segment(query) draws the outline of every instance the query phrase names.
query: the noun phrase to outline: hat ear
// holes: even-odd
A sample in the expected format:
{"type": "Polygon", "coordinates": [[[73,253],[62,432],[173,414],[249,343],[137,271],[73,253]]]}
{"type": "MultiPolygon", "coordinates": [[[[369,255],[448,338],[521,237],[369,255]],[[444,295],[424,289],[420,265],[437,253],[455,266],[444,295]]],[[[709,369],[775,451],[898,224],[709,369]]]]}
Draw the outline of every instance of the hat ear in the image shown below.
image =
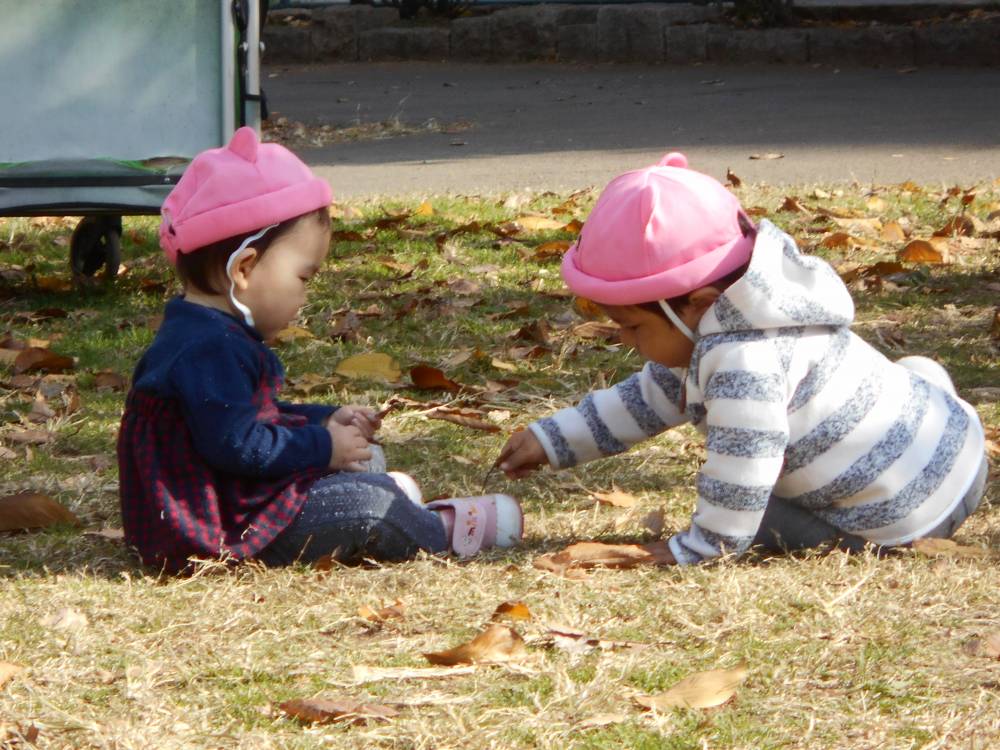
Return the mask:
{"type": "Polygon", "coordinates": [[[238,129],[233,135],[228,145],[228,149],[248,162],[253,163],[256,161],[259,142],[255,130],[247,125],[238,129]]]}
{"type": "Polygon", "coordinates": [[[667,166],[671,167],[686,168],[688,167],[688,160],[681,152],[670,152],[663,157],[658,163],[657,166],[663,167],[667,166]]]}

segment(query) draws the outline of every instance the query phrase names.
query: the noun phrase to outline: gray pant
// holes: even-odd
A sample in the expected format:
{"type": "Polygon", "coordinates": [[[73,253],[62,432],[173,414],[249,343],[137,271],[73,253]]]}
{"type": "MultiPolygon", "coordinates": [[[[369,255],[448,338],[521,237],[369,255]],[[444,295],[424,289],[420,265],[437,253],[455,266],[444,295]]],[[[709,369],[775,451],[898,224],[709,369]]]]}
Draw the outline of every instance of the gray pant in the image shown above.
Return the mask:
{"type": "MultiPolygon", "coordinates": [[[[753,545],[775,552],[819,547],[831,544],[841,549],[860,552],[870,543],[862,537],[845,532],[833,526],[809,511],[772,496],[766,509],[753,545]]],[[[966,519],[978,506],[984,494],[989,464],[984,458],[976,477],[967,493],[949,516],[936,527],[923,536],[929,538],[950,538],[966,519]]]]}
{"type": "Polygon", "coordinates": [[[258,559],[272,566],[314,561],[329,554],[341,562],[357,562],[366,558],[383,561],[399,561],[413,558],[420,549],[435,553],[444,552],[448,546],[444,526],[437,513],[420,507],[403,494],[393,478],[384,473],[339,472],[322,478],[312,487],[298,517],[273,542],[258,555],[258,559]]]}

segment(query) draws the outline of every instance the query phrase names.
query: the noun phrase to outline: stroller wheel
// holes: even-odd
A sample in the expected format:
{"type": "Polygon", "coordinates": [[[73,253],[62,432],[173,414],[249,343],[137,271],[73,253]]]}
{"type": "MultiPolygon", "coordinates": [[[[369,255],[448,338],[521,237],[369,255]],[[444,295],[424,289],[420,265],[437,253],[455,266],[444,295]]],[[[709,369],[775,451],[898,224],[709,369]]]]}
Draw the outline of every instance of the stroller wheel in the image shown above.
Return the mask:
{"type": "Polygon", "coordinates": [[[78,276],[95,276],[103,266],[106,279],[113,279],[117,274],[121,259],[121,241],[122,225],[120,216],[86,216],[78,223],[71,238],[70,247],[70,260],[73,273],[78,276]]]}

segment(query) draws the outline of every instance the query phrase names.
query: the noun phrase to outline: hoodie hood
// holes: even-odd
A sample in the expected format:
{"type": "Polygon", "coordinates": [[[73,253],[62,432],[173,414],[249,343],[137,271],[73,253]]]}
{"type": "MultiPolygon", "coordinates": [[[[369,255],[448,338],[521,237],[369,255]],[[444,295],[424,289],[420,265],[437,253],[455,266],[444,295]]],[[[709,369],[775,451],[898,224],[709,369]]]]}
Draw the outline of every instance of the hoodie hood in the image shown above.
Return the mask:
{"type": "Polygon", "coordinates": [[[704,336],[726,332],[775,329],[802,326],[849,326],[853,320],[854,306],[848,290],[832,267],[820,258],[801,254],[792,238],[768,220],[762,220],[758,226],[758,232],[747,272],[726,290],[702,317],[698,327],[698,336],[704,336]]]}

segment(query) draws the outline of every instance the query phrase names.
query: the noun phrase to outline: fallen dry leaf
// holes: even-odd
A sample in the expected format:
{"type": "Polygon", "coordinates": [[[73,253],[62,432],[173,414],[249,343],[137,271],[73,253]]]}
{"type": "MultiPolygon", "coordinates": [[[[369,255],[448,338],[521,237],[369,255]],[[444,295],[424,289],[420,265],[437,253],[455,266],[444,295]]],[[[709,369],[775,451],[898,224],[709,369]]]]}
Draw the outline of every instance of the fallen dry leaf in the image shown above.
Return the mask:
{"type": "Polygon", "coordinates": [[[799,213],[803,213],[807,210],[801,203],[798,198],[790,196],[786,196],[783,203],[781,205],[778,210],[782,211],[799,213]]]}
{"type": "Polygon", "coordinates": [[[72,631],[79,630],[87,626],[88,620],[86,616],[78,611],[69,607],[65,607],[41,619],[40,624],[44,627],[57,630],[72,631]]]}
{"type": "Polygon", "coordinates": [[[117,391],[126,390],[128,381],[125,377],[112,371],[100,371],[95,374],[94,379],[94,385],[97,390],[106,389],[117,391]]]}
{"type": "Polygon", "coordinates": [[[645,544],[610,544],[595,542],[581,542],[571,545],[560,552],[543,555],[533,561],[533,567],[559,573],[571,568],[582,568],[586,569],[598,567],[619,568],[630,568],[642,565],[665,565],[672,564],[674,560],[666,541],[658,541],[645,544]]]}
{"type": "Polygon", "coordinates": [[[467,279],[461,278],[448,283],[448,287],[454,294],[464,296],[475,294],[481,291],[481,285],[476,282],[467,279]]]}
{"type": "Polygon", "coordinates": [[[306,328],[299,326],[289,326],[274,334],[274,340],[280,343],[285,344],[300,340],[309,340],[315,338],[314,334],[306,328]]]}
{"type": "Polygon", "coordinates": [[[916,552],[929,557],[952,557],[960,559],[980,559],[989,556],[989,551],[982,548],[965,545],[961,545],[950,539],[928,538],[913,540],[912,547],[916,552]]]}
{"type": "Polygon", "coordinates": [[[450,666],[461,664],[493,663],[523,660],[528,654],[522,637],[510,627],[493,623],[487,626],[485,630],[470,641],[448,650],[439,652],[425,653],[424,657],[433,665],[450,666]]]}
{"type": "Polygon", "coordinates": [[[445,421],[462,426],[488,432],[498,432],[502,429],[497,425],[480,418],[486,416],[481,412],[469,409],[436,408],[426,414],[429,419],[445,421]]]}
{"type": "Polygon", "coordinates": [[[671,708],[708,708],[722,705],[735,695],[736,690],[745,680],[749,672],[745,663],[730,669],[712,670],[691,675],[683,679],[664,693],[647,696],[639,696],[635,698],[637,704],[647,709],[663,710],[671,708]]]}
{"type": "Polygon", "coordinates": [[[920,239],[910,241],[896,256],[901,261],[916,263],[937,264],[949,263],[947,245],[935,247],[932,242],[920,239]]]}
{"type": "Polygon", "coordinates": [[[641,526],[657,537],[662,533],[665,526],[665,511],[661,508],[648,513],[641,521],[641,526]]]}
{"type": "Polygon", "coordinates": [[[0,661],[0,688],[3,688],[15,675],[23,670],[23,667],[12,663],[0,661]]]}
{"type": "Polygon", "coordinates": [[[981,637],[976,637],[963,644],[963,648],[970,656],[979,657],[983,657],[991,659],[1000,659],[1000,631],[996,631],[981,637]]]}
{"type": "Polygon", "coordinates": [[[742,184],[742,180],[734,173],[727,167],[726,180],[728,184],[734,188],[739,188],[742,184]]]}
{"type": "Polygon", "coordinates": [[[44,422],[56,416],[56,412],[50,407],[41,394],[37,394],[32,404],[32,407],[28,416],[29,421],[40,423],[44,422]]]}
{"type": "Polygon", "coordinates": [[[414,385],[421,390],[444,390],[456,392],[462,389],[462,385],[450,379],[439,369],[425,365],[418,365],[410,369],[410,377],[414,385]]]}
{"type": "Polygon", "coordinates": [[[536,260],[543,260],[551,258],[560,258],[571,246],[572,242],[567,240],[555,240],[543,244],[537,247],[531,255],[536,260]]]}
{"type": "Polygon", "coordinates": [[[120,541],[124,539],[124,531],[119,528],[104,528],[95,531],[93,530],[84,532],[84,536],[90,536],[102,538],[113,541],[120,541]]]}
{"type": "Polygon", "coordinates": [[[603,651],[614,651],[626,649],[639,649],[648,648],[650,644],[631,641],[615,641],[592,636],[584,631],[558,624],[550,624],[546,634],[551,646],[564,651],[577,654],[596,649],[603,651]]]}
{"type": "Polygon", "coordinates": [[[551,329],[548,323],[544,320],[536,320],[523,326],[510,337],[517,340],[535,342],[544,345],[550,345],[551,329]]]}
{"type": "Polygon", "coordinates": [[[531,620],[532,616],[530,611],[526,604],[522,601],[505,601],[498,606],[491,617],[491,620],[495,621],[505,617],[514,620],[531,620]]]}
{"type": "Polygon", "coordinates": [[[431,679],[465,675],[476,671],[476,666],[470,665],[447,667],[413,668],[403,667],[374,667],[366,665],[353,665],[352,670],[352,676],[355,683],[364,683],[388,680],[431,679]]]}
{"type": "Polygon", "coordinates": [[[28,725],[0,723],[0,747],[4,750],[13,750],[22,746],[22,742],[34,747],[36,745],[40,732],[39,728],[33,724],[28,725]]]}
{"type": "Polygon", "coordinates": [[[784,158],[784,154],[775,152],[768,152],[766,153],[755,153],[750,155],[749,158],[751,160],[774,160],[784,158]]]}
{"type": "Polygon", "coordinates": [[[835,232],[825,236],[821,241],[820,245],[828,249],[833,249],[842,250],[847,249],[855,243],[854,239],[847,232],[835,232]]]}
{"type": "Polygon", "coordinates": [[[48,349],[37,347],[32,347],[21,351],[15,359],[13,365],[14,372],[17,374],[36,371],[62,372],[74,369],[74,362],[72,358],[57,354],[48,349]]]}
{"type": "Polygon", "coordinates": [[[424,201],[415,209],[414,214],[416,216],[426,217],[433,216],[435,212],[432,204],[428,201],[424,201]]]}
{"type": "Polygon", "coordinates": [[[478,353],[478,354],[482,354],[475,349],[462,349],[454,352],[443,360],[442,364],[443,364],[447,367],[456,367],[466,362],[478,353]]]}
{"type": "Polygon", "coordinates": [[[624,714],[607,712],[592,715],[577,722],[576,727],[579,729],[584,729],[597,728],[620,723],[627,721],[630,718],[624,714]]]}
{"type": "Polygon", "coordinates": [[[880,232],[880,238],[886,242],[901,242],[905,240],[906,236],[905,232],[899,222],[894,221],[890,221],[884,224],[880,232]]]}
{"type": "Polygon", "coordinates": [[[494,357],[491,360],[491,365],[495,368],[510,372],[517,372],[517,366],[513,364],[494,357]]]}
{"type": "Polygon", "coordinates": [[[336,318],[328,330],[327,334],[332,340],[349,342],[358,340],[360,337],[359,333],[362,325],[359,315],[352,310],[348,310],[347,312],[336,318]]]}
{"type": "Polygon", "coordinates": [[[389,706],[378,704],[366,704],[351,698],[327,698],[292,699],[279,704],[279,708],[288,715],[304,723],[323,724],[337,722],[353,724],[364,724],[371,720],[388,720],[397,716],[398,712],[389,706]]]}
{"type": "Polygon", "coordinates": [[[2,437],[16,444],[29,445],[39,445],[47,443],[55,438],[55,434],[51,432],[43,430],[29,430],[17,430],[3,434],[2,437]]]}
{"type": "Polygon", "coordinates": [[[622,508],[628,508],[633,507],[640,501],[632,494],[615,489],[608,492],[597,492],[592,494],[599,504],[622,508]]]}
{"type": "Polygon", "coordinates": [[[358,616],[373,622],[384,622],[391,619],[405,619],[405,604],[398,598],[394,604],[383,607],[376,611],[367,605],[361,605],[358,609],[358,616]]]}
{"type": "Polygon", "coordinates": [[[515,221],[524,229],[530,231],[556,230],[562,229],[566,226],[564,222],[541,216],[527,215],[518,217],[515,221]]]}
{"type": "Polygon", "coordinates": [[[376,352],[353,355],[340,362],[335,370],[335,373],[353,379],[359,378],[366,379],[380,379],[393,382],[399,379],[401,372],[396,362],[387,354],[376,352]]]}
{"type": "Polygon", "coordinates": [[[338,384],[338,379],[334,377],[324,377],[314,373],[307,372],[297,377],[288,380],[287,385],[289,388],[308,395],[314,390],[322,388],[335,388],[338,384]]]}
{"type": "Polygon", "coordinates": [[[59,524],[81,525],[79,519],[70,511],[50,497],[40,493],[24,492],[0,498],[0,531],[23,530],[46,527],[59,524]]]}
{"type": "Polygon", "coordinates": [[[939,229],[933,232],[933,237],[964,236],[969,237],[974,235],[976,230],[973,220],[964,215],[959,215],[951,218],[939,229]]]}
{"type": "Polygon", "coordinates": [[[878,196],[870,196],[866,201],[866,208],[870,211],[877,213],[880,213],[887,208],[887,204],[885,200],[878,196]]]}
{"type": "Polygon", "coordinates": [[[574,309],[583,317],[590,320],[603,321],[607,321],[607,316],[601,306],[597,303],[591,300],[580,297],[575,297],[573,303],[574,309]]]}
{"type": "Polygon", "coordinates": [[[579,338],[590,339],[604,339],[610,341],[617,341],[619,338],[620,329],[617,324],[594,321],[588,321],[575,326],[571,329],[572,333],[579,338]]]}

